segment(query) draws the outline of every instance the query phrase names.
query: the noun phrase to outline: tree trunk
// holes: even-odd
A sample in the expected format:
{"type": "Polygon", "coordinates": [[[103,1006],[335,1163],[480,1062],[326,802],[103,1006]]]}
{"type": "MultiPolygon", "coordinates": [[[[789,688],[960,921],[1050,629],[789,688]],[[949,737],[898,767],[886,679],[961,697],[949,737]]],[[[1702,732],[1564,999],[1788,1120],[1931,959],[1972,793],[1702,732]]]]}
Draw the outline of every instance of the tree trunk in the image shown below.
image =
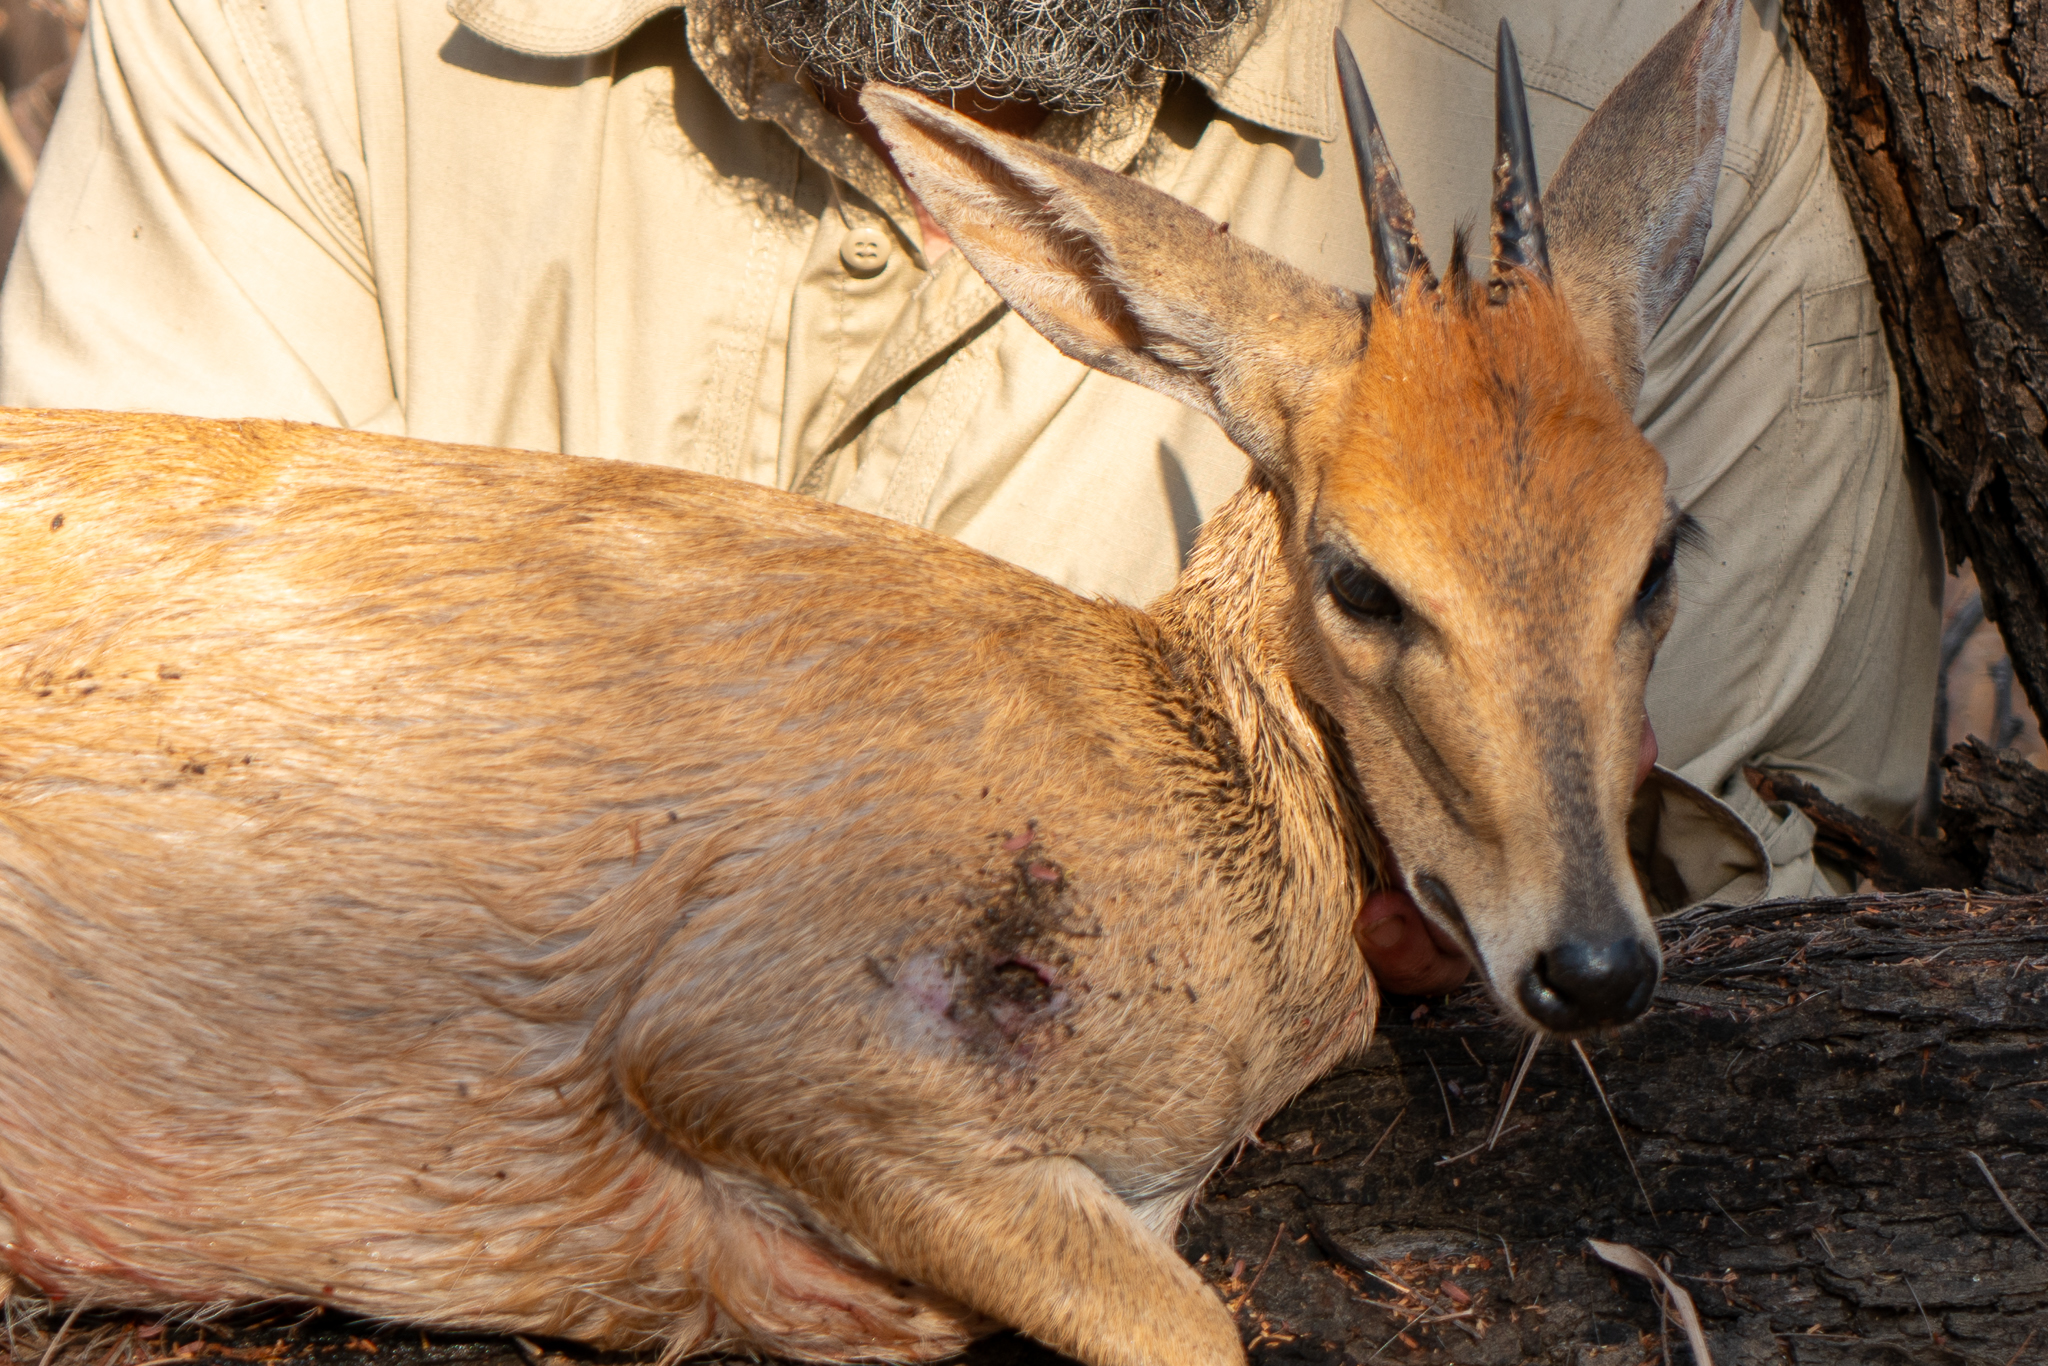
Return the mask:
{"type": "Polygon", "coordinates": [[[1908,439],[1932,476],[1952,561],[1969,557],[2036,714],[2048,715],[2048,414],[2048,101],[2048,6],[2041,0],[1784,0],[1785,17],[1831,108],[1830,137],[1835,165],[1864,241],[1899,378],[1908,439]]]}

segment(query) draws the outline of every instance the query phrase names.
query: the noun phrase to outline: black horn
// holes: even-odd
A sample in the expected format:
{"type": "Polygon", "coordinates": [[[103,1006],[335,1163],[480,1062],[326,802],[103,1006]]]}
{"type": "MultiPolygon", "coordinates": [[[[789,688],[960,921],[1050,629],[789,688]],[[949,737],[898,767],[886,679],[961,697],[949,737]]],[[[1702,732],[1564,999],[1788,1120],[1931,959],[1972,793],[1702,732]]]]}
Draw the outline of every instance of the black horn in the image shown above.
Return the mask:
{"type": "Polygon", "coordinates": [[[1398,307],[1412,279],[1418,279],[1424,289],[1434,289],[1437,281],[1416,233],[1413,208],[1403,190],[1349,43],[1340,29],[1334,33],[1335,57],[1364,207],[1370,230],[1377,290],[1390,307],[1398,307]]]}
{"type": "Polygon", "coordinates": [[[1511,268],[1523,268],[1547,284],[1551,276],[1533,143],[1517,50],[1508,21],[1502,19],[1498,32],[1496,79],[1497,148],[1494,176],[1490,292],[1497,298],[1511,268]]]}

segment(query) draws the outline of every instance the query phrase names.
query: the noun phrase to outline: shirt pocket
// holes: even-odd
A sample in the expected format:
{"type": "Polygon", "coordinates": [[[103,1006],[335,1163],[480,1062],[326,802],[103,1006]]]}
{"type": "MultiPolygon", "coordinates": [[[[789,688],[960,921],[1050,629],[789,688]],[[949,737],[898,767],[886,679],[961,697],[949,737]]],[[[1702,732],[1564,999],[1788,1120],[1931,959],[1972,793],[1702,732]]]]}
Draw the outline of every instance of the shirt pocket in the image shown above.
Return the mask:
{"type": "Polygon", "coordinates": [[[1881,357],[1883,340],[1874,290],[1866,281],[1853,282],[1801,293],[1801,402],[1814,403],[1841,398],[1877,395],[1886,389],[1887,373],[1881,357]]]}

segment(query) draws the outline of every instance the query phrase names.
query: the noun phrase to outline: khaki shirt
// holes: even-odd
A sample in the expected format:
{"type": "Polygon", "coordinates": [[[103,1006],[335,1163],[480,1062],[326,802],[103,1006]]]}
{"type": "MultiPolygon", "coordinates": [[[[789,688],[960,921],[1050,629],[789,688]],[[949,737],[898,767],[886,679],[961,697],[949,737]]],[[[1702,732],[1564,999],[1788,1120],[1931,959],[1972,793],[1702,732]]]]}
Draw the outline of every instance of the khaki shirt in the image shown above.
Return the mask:
{"type": "MultiPolygon", "coordinates": [[[[911,205],[875,155],[709,0],[374,0],[97,0],[0,305],[0,402],[300,419],[424,437],[664,463],[798,489],[955,536],[1082,591],[1144,602],[1170,584],[1202,518],[1243,481],[1246,461],[1207,419],[1064,358],[1009,312],[956,251],[926,261],[911,205]]],[[[1697,283],[1654,341],[1637,416],[1670,461],[1672,494],[1705,525],[1709,548],[1681,561],[1678,619],[1650,682],[1650,705],[1668,765],[1637,810],[1638,845],[1664,902],[1822,891],[1806,818],[1767,809],[1739,778],[1745,760],[1789,769],[1882,818],[1903,817],[1923,775],[1938,627],[1939,551],[1924,489],[1908,472],[1873,294],[1826,155],[1824,108],[1771,11],[1749,13],[1712,235],[1697,283]]],[[[1491,34],[1504,9],[1520,40],[1541,167],[1551,171],[1590,110],[1679,15],[1685,0],[1277,0],[1203,69],[1096,116],[1051,118],[1039,136],[1168,190],[1317,276],[1366,290],[1370,251],[1334,88],[1328,34],[1340,21],[1357,51],[1426,236],[1441,258],[1454,220],[1484,222],[1493,139],[1491,34]]]]}

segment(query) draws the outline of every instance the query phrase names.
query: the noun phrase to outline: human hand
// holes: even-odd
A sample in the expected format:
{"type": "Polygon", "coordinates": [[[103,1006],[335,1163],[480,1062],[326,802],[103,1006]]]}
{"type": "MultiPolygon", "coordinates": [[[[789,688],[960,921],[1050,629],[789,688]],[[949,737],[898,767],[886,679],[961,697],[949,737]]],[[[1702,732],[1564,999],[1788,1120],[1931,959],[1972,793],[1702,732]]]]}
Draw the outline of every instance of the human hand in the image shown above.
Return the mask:
{"type": "Polygon", "coordinates": [[[1426,921],[1407,892],[1388,888],[1368,895],[1353,931],[1375,980],[1384,992],[1409,995],[1432,995],[1450,990],[1468,977],[1472,965],[1454,943],[1426,921]]]}

